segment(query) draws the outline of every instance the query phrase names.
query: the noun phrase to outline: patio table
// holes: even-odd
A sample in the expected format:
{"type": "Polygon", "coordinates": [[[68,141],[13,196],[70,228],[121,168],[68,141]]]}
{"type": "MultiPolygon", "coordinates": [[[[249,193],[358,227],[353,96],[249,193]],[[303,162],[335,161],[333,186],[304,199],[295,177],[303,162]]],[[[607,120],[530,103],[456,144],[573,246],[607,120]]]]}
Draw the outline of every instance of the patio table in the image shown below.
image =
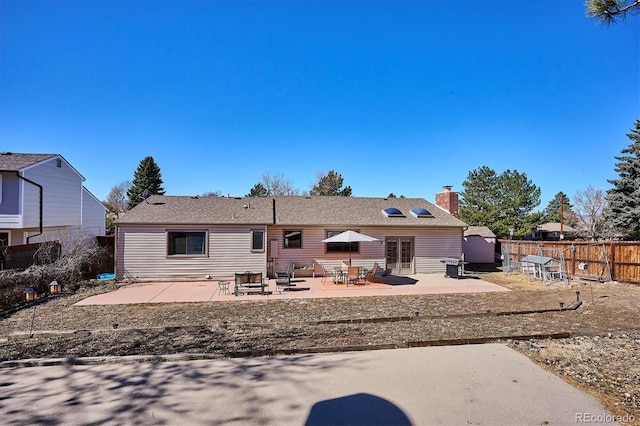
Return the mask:
{"type": "Polygon", "coordinates": [[[333,280],[334,284],[336,284],[340,282],[345,282],[346,280],[346,271],[343,270],[339,267],[335,267],[334,270],[334,275],[333,280]]]}

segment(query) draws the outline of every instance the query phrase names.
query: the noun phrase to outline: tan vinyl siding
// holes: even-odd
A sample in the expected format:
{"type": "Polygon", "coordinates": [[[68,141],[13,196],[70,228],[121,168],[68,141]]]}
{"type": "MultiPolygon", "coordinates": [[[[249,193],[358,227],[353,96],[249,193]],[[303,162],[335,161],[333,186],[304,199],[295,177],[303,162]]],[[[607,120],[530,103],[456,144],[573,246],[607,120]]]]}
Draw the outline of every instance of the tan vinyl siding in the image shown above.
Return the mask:
{"type": "Polygon", "coordinates": [[[126,279],[134,281],[196,279],[204,279],[209,275],[212,279],[233,277],[234,272],[250,271],[266,273],[265,253],[251,253],[251,229],[260,229],[256,227],[214,227],[178,226],[162,228],[118,227],[117,272],[118,279],[126,279]],[[208,256],[167,256],[167,231],[208,231],[208,256]]]}
{"type": "MultiPolygon", "coordinates": [[[[343,228],[334,226],[322,227],[269,226],[268,241],[277,240],[278,248],[278,256],[274,266],[277,271],[283,270],[290,264],[311,265],[315,259],[320,262],[327,268],[332,268],[340,265],[343,260],[348,260],[348,253],[326,253],[325,246],[322,240],[326,238],[326,230],[333,230],[337,231],[351,229],[376,238],[384,242],[387,236],[398,237],[412,237],[414,241],[414,264],[416,273],[444,272],[445,266],[439,261],[446,257],[460,257],[462,253],[462,228],[408,228],[378,227],[374,228],[360,227],[343,228]],[[285,249],[283,245],[283,234],[285,229],[289,230],[302,229],[303,233],[302,249],[293,248],[285,249]]],[[[386,254],[384,245],[379,242],[362,242],[359,253],[352,253],[352,264],[369,268],[376,262],[384,267],[386,254]]],[[[269,253],[269,260],[273,256],[269,253]]]]}
{"type": "Polygon", "coordinates": [[[251,230],[258,229],[264,229],[264,227],[228,228],[218,227],[211,229],[209,237],[210,244],[209,249],[209,254],[214,264],[215,275],[231,277],[236,272],[245,272],[245,271],[266,273],[266,252],[251,252],[251,230]]]}
{"type": "MultiPolygon", "coordinates": [[[[277,240],[278,248],[278,255],[275,265],[276,271],[282,271],[288,266],[293,264],[307,266],[311,266],[316,259],[327,268],[332,268],[340,265],[343,260],[348,260],[348,253],[326,253],[326,244],[321,241],[326,238],[326,231],[345,231],[349,228],[335,227],[321,227],[271,226],[268,231],[268,241],[277,240]],[[303,233],[302,249],[296,248],[283,248],[283,241],[284,229],[289,230],[301,229],[303,233]]],[[[353,264],[370,267],[376,262],[380,262],[384,257],[384,246],[379,242],[360,243],[360,253],[352,253],[353,264]]],[[[366,228],[357,228],[362,233],[380,239],[380,233],[366,228]]],[[[269,259],[273,254],[269,253],[269,259]]]]}
{"type": "Polygon", "coordinates": [[[446,271],[445,265],[440,260],[446,257],[452,257],[459,258],[462,253],[462,246],[463,240],[462,229],[458,228],[451,229],[447,228],[441,229],[432,229],[426,231],[415,239],[415,273],[437,273],[446,271]]]}

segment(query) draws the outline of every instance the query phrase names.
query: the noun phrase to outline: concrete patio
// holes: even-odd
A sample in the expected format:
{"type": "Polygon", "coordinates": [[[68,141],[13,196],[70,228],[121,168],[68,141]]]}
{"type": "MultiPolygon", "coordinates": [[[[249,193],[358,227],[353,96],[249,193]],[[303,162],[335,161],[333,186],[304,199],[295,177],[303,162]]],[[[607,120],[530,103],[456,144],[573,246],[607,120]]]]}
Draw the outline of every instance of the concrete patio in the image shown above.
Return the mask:
{"type": "Polygon", "coordinates": [[[417,274],[406,276],[393,276],[383,277],[384,283],[368,283],[364,285],[357,285],[334,284],[331,278],[292,278],[292,283],[296,285],[295,290],[278,293],[274,281],[270,279],[266,295],[257,294],[253,295],[233,296],[234,279],[226,280],[178,281],[148,282],[127,284],[112,292],[92,296],[75,304],[78,305],[95,305],[184,302],[205,302],[247,300],[272,300],[298,298],[311,298],[377,296],[459,293],[500,292],[509,290],[501,286],[470,276],[463,276],[459,279],[447,278],[442,274],[417,274]],[[219,281],[229,281],[229,292],[225,293],[219,285],[219,281]]]}

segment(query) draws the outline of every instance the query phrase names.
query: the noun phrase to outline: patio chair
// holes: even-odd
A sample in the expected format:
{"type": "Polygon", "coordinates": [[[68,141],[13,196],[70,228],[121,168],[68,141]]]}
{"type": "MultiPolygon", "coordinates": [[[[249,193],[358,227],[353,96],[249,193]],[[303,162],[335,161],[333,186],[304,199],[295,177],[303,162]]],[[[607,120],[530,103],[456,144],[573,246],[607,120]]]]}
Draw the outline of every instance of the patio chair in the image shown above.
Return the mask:
{"type": "Polygon", "coordinates": [[[290,274],[287,272],[276,273],[275,281],[276,289],[280,294],[284,291],[288,290],[292,287],[295,287],[295,284],[292,284],[290,274]]]}
{"type": "Polygon", "coordinates": [[[357,285],[360,281],[361,277],[360,279],[359,267],[357,266],[350,266],[347,271],[347,285],[350,283],[357,285]]]}
{"type": "Polygon", "coordinates": [[[321,283],[324,284],[326,280],[330,278],[329,273],[328,275],[323,265],[316,261],[315,261],[313,265],[314,271],[314,277],[322,276],[322,278],[321,283]]]}
{"type": "Polygon", "coordinates": [[[382,270],[379,265],[375,262],[372,269],[366,272],[364,276],[364,282],[379,282],[378,279],[379,281],[378,275],[381,274],[382,270]]]}

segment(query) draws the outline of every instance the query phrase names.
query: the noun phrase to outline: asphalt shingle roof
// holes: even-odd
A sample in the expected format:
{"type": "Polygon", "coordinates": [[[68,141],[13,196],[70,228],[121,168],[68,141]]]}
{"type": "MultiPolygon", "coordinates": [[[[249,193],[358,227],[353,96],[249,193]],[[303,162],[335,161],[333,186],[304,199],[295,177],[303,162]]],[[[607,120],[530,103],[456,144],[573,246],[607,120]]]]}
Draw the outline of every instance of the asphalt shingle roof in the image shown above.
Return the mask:
{"type": "Polygon", "coordinates": [[[242,224],[297,226],[368,226],[463,227],[467,225],[435,205],[421,198],[377,198],[326,196],[309,196],[245,197],[234,198],[217,197],[161,196],[153,195],[145,202],[139,204],[118,221],[118,224],[242,224]],[[398,208],[406,217],[386,217],[381,211],[389,207],[398,208]],[[413,217],[411,210],[421,207],[429,211],[434,217],[413,217]]]}
{"type": "Polygon", "coordinates": [[[486,238],[496,238],[496,236],[488,227],[484,226],[469,226],[467,230],[465,230],[464,235],[465,236],[480,236],[486,238]]]}
{"type": "Polygon", "coordinates": [[[563,232],[571,233],[572,232],[577,232],[577,229],[571,227],[565,224],[561,225],[560,223],[551,222],[549,223],[542,224],[537,227],[538,232],[539,231],[554,232],[560,232],[562,226],[562,228],[563,232]]]}
{"type": "Polygon", "coordinates": [[[13,153],[2,152],[0,155],[0,170],[9,171],[19,171],[26,167],[33,165],[50,158],[58,156],[57,154],[35,154],[13,153]]]}

